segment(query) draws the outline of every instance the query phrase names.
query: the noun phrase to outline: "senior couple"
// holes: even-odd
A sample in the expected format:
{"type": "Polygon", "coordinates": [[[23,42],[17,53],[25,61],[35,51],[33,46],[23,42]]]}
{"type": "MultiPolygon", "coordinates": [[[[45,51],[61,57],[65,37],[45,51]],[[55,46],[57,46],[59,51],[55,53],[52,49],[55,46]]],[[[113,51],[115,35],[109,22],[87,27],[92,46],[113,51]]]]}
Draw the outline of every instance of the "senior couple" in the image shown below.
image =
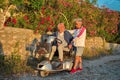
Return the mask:
{"type": "Polygon", "coordinates": [[[69,51],[74,45],[75,49],[75,54],[76,52],[74,64],[72,69],[70,73],[76,73],[74,72],[82,70],[82,57],[81,59],[85,45],[86,34],[86,30],[85,27],[82,26],[82,19],[80,18],[78,18],[74,20],[75,28],[74,30],[66,30],[64,24],[65,23],[59,23],[57,27],[58,29],[58,31],[53,34],[53,35],[62,41],[62,44],[58,43],[54,43],[52,47],[52,49],[49,57],[49,61],[51,61],[56,50],[57,48],[59,55],[59,59],[62,63],[63,59],[63,51],[69,51]]]}

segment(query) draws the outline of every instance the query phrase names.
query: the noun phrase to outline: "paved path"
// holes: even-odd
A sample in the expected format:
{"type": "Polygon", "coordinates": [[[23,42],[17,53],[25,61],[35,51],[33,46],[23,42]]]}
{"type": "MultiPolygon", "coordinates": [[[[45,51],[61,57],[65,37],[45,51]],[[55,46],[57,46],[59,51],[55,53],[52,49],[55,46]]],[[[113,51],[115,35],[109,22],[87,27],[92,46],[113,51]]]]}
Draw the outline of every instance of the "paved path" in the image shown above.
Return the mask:
{"type": "Polygon", "coordinates": [[[84,70],[80,72],[78,72],[74,74],[68,74],[70,73],[65,71],[61,72],[52,74],[51,73],[48,77],[42,78],[39,76],[33,76],[29,74],[30,75],[25,75],[20,77],[19,79],[22,80],[120,80],[120,55],[114,55],[110,56],[106,56],[102,58],[94,60],[84,60],[83,62],[84,70]]]}
{"type": "MultiPolygon", "coordinates": [[[[120,54],[115,55],[107,56],[97,59],[93,60],[84,60],[83,63],[83,67],[84,67],[83,71],[75,73],[76,74],[69,74],[69,72],[65,71],[60,72],[52,74],[51,74],[47,77],[43,78],[38,75],[26,74],[19,77],[13,77],[12,80],[120,80],[120,54]]],[[[4,80],[11,80],[10,78],[8,79],[9,78],[4,78],[4,80]]]]}

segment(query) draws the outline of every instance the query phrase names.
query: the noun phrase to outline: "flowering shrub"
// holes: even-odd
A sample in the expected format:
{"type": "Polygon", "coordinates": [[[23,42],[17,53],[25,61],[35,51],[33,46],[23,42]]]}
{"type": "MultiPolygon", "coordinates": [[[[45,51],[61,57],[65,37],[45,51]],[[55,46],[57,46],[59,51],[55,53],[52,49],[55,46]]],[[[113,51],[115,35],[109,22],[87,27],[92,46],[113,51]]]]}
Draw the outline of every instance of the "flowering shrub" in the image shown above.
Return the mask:
{"type": "Polygon", "coordinates": [[[13,26],[17,24],[17,22],[16,18],[13,18],[9,17],[4,24],[4,26],[11,25],[13,26]]]}
{"type": "Polygon", "coordinates": [[[48,1],[50,0],[45,0],[40,3],[34,2],[29,1],[30,4],[26,3],[23,3],[24,10],[21,10],[17,13],[21,13],[20,15],[16,16],[16,19],[12,17],[11,16],[12,20],[6,20],[5,26],[6,24],[6,23],[10,22],[9,26],[10,25],[14,26],[12,27],[17,27],[33,29],[35,32],[36,33],[45,33],[46,30],[49,30],[54,31],[58,23],[63,22],[65,23],[67,29],[72,29],[74,28],[73,23],[72,23],[75,18],[79,17],[83,19],[83,24],[87,29],[87,36],[91,36],[92,37],[96,36],[100,36],[104,38],[108,41],[113,41],[117,35],[117,28],[119,13],[115,11],[113,11],[104,7],[102,8],[104,9],[100,9],[94,6],[87,0],[80,3],[79,3],[74,0],[54,0],[48,1]],[[37,4],[39,4],[39,7],[37,7],[37,4]],[[32,8],[31,6],[32,4],[32,8]]]}

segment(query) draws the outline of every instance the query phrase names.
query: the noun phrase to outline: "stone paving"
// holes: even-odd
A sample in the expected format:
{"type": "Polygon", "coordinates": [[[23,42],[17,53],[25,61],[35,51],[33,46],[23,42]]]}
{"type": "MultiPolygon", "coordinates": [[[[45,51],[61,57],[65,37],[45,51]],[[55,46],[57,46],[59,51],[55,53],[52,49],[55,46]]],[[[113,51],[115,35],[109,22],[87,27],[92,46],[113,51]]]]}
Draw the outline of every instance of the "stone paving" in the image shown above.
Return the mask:
{"type": "Polygon", "coordinates": [[[69,72],[65,71],[60,72],[51,74],[47,77],[43,78],[42,77],[38,75],[28,74],[22,75],[19,77],[14,77],[7,79],[9,78],[4,78],[4,80],[120,80],[120,55],[111,55],[113,56],[108,56],[100,58],[101,59],[93,60],[84,60],[83,63],[84,64],[83,67],[84,67],[83,71],[75,73],[76,74],[69,74],[69,72]]]}

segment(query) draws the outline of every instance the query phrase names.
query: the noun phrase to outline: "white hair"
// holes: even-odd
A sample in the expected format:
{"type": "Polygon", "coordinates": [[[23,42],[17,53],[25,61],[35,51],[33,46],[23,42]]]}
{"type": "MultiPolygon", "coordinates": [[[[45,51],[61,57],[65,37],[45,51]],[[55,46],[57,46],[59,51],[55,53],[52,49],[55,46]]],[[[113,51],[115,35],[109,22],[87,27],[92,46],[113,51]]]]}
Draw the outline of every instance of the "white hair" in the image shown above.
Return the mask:
{"type": "Polygon", "coordinates": [[[74,22],[79,21],[77,22],[82,22],[82,18],[77,18],[72,21],[74,22]]]}
{"type": "Polygon", "coordinates": [[[61,24],[65,25],[63,24],[65,23],[59,23],[57,26],[57,28],[59,28],[61,24]]]}

